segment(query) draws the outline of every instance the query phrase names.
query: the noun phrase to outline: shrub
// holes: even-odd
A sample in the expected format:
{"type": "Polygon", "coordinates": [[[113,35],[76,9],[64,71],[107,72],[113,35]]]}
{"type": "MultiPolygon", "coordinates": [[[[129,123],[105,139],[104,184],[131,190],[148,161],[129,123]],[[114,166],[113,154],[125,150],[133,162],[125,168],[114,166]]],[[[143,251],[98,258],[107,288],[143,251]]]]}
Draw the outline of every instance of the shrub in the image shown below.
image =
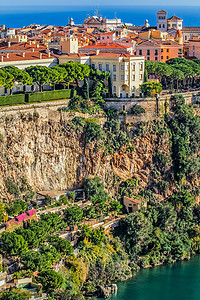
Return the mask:
{"type": "Polygon", "coordinates": [[[145,113],[145,109],[143,108],[139,105],[135,105],[133,106],[131,111],[133,115],[138,115],[144,113],[145,113]]]}
{"type": "Polygon", "coordinates": [[[23,94],[18,94],[16,95],[0,96],[0,106],[9,105],[14,105],[21,104],[25,103],[25,95],[23,94]]]}
{"type": "Polygon", "coordinates": [[[16,196],[20,195],[19,194],[19,189],[18,187],[9,176],[5,181],[5,183],[8,193],[13,194],[16,196]]]}
{"type": "Polygon", "coordinates": [[[67,99],[69,99],[71,95],[71,90],[69,89],[63,90],[48,91],[40,92],[36,93],[28,94],[28,102],[36,102],[52,100],[67,99]]]}
{"type": "Polygon", "coordinates": [[[85,134],[86,142],[89,143],[93,142],[97,140],[101,140],[103,137],[103,132],[100,125],[95,122],[97,121],[89,119],[91,120],[87,120],[84,129],[85,134]]]}

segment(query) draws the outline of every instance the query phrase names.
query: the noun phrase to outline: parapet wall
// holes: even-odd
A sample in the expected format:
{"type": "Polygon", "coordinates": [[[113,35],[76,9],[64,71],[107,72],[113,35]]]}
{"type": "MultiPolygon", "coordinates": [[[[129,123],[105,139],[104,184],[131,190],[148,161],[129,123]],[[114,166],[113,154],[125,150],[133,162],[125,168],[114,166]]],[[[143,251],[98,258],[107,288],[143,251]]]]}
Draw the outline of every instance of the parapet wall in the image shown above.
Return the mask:
{"type": "MultiPolygon", "coordinates": [[[[169,95],[163,95],[158,98],[160,99],[156,99],[156,97],[144,98],[120,98],[122,99],[117,98],[113,98],[105,99],[105,104],[103,105],[107,108],[110,108],[115,109],[121,112],[125,111],[128,112],[126,113],[131,112],[131,108],[136,105],[139,105],[146,110],[144,114],[136,115],[127,114],[124,118],[125,123],[137,122],[142,121],[151,121],[157,118],[165,113],[170,111],[170,99],[176,94],[171,94],[169,95]]],[[[185,99],[186,104],[190,105],[193,104],[200,104],[200,91],[196,91],[194,92],[190,92],[184,93],[182,94],[185,99]]]]}

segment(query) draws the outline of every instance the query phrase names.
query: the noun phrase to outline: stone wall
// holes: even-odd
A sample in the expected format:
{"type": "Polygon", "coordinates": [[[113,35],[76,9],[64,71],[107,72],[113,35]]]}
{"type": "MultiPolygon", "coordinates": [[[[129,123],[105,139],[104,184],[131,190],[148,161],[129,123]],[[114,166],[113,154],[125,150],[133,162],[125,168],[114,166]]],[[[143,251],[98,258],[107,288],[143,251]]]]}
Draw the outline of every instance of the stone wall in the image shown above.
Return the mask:
{"type": "MultiPolygon", "coordinates": [[[[119,119],[124,120],[125,123],[130,123],[144,121],[151,121],[160,116],[162,116],[165,112],[169,112],[170,110],[170,100],[171,98],[174,94],[170,95],[164,95],[160,96],[158,100],[154,97],[148,98],[126,98],[122,99],[116,98],[110,98],[105,100],[105,104],[103,105],[107,108],[110,108],[118,110],[120,112],[126,111],[128,115],[124,115],[119,119]],[[139,105],[146,110],[144,114],[136,115],[131,115],[131,108],[136,105],[139,105]]],[[[194,91],[196,92],[192,92],[184,93],[183,95],[185,99],[186,104],[190,105],[193,104],[200,104],[200,91],[194,91]]]]}

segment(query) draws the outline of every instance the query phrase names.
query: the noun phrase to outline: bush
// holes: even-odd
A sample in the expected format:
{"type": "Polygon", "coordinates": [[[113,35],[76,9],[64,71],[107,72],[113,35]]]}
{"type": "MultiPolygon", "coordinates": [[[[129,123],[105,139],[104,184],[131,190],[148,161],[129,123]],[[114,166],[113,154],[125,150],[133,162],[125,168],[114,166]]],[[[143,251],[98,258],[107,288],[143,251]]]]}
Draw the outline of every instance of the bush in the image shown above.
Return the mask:
{"type": "Polygon", "coordinates": [[[23,94],[17,94],[17,95],[1,96],[0,97],[0,106],[8,105],[12,105],[23,104],[25,103],[25,95],[23,94]]]}
{"type": "Polygon", "coordinates": [[[8,177],[5,181],[5,183],[8,193],[13,194],[16,196],[20,195],[19,194],[19,190],[18,186],[14,183],[12,179],[8,177]]]}
{"type": "Polygon", "coordinates": [[[28,94],[28,102],[36,102],[52,100],[67,99],[69,99],[71,95],[71,89],[66,89],[61,90],[49,91],[40,92],[36,93],[28,94]]]}
{"type": "Polygon", "coordinates": [[[97,121],[93,120],[87,120],[87,122],[84,128],[86,140],[87,143],[90,143],[97,140],[101,140],[103,137],[103,132],[100,125],[95,122],[97,121]]]}
{"type": "Polygon", "coordinates": [[[143,108],[139,105],[135,105],[133,106],[131,111],[133,115],[137,115],[140,114],[145,113],[145,109],[143,108]]]}

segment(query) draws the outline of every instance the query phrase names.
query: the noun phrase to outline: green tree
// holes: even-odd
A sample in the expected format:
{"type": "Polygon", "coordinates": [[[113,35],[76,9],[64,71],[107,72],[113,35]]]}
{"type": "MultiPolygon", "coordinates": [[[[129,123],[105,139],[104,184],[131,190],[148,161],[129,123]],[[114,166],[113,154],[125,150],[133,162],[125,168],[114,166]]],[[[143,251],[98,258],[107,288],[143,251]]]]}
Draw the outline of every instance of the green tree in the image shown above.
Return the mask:
{"type": "Polygon", "coordinates": [[[3,232],[3,233],[0,238],[1,243],[2,243],[1,247],[4,252],[12,256],[15,255],[20,255],[28,250],[28,244],[26,240],[21,236],[17,234],[14,232],[8,233],[10,232],[3,232]]]}
{"type": "MultiPolygon", "coordinates": [[[[32,85],[33,83],[32,79],[28,73],[24,70],[20,70],[20,69],[14,66],[7,66],[2,69],[4,70],[13,76],[13,87],[16,82],[18,83],[22,83],[24,85],[32,85]]],[[[11,90],[11,95],[12,93],[12,88],[11,90]]]]}
{"type": "Polygon", "coordinates": [[[105,190],[104,185],[101,179],[97,176],[93,177],[95,178],[85,178],[84,183],[84,189],[86,193],[86,198],[92,202],[94,204],[101,203],[105,203],[108,199],[108,194],[105,190]]]}
{"type": "Polygon", "coordinates": [[[156,94],[160,94],[162,90],[162,86],[160,82],[146,82],[140,85],[141,88],[141,92],[144,93],[145,96],[151,96],[153,92],[156,94]]]}
{"type": "Polygon", "coordinates": [[[49,269],[50,270],[45,270],[39,273],[38,275],[38,279],[41,284],[42,284],[43,288],[46,292],[53,292],[58,289],[61,288],[62,285],[64,280],[63,281],[63,277],[58,273],[53,270],[49,269]]]}
{"type": "Polygon", "coordinates": [[[73,205],[75,206],[71,206],[64,210],[64,219],[67,223],[69,225],[73,225],[77,224],[81,221],[83,220],[83,210],[77,205],[73,205]]]}
{"type": "Polygon", "coordinates": [[[28,74],[29,74],[33,81],[34,82],[38,84],[40,88],[40,91],[42,91],[43,85],[51,82],[50,73],[50,69],[44,66],[30,66],[32,67],[28,67],[25,69],[28,74]]]}
{"type": "Polygon", "coordinates": [[[29,296],[31,295],[26,295],[28,294],[21,292],[23,291],[15,290],[7,290],[0,293],[0,299],[3,300],[24,300],[29,299],[29,296]]]}

